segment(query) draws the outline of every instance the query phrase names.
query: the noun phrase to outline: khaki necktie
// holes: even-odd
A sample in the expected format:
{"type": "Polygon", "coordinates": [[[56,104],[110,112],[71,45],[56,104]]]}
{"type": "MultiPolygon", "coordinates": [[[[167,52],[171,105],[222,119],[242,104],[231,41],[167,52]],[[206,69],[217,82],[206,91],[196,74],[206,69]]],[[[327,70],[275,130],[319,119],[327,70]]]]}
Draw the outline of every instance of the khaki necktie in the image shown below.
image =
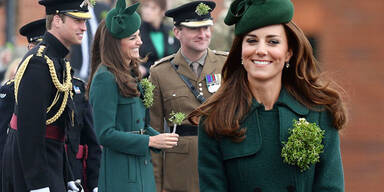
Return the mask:
{"type": "Polygon", "coordinates": [[[196,62],[193,62],[192,65],[193,72],[195,73],[196,77],[199,77],[200,73],[199,75],[199,66],[200,64],[196,62]]]}

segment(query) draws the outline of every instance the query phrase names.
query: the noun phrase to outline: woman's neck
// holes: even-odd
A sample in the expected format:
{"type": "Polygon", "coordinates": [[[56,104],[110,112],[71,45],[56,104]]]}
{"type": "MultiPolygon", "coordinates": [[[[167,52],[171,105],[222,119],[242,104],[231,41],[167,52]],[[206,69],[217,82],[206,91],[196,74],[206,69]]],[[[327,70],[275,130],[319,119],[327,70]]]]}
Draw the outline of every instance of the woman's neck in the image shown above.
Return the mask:
{"type": "Polygon", "coordinates": [[[273,109],[274,104],[277,102],[280,92],[281,88],[281,80],[277,81],[259,81],[252,79],[248,78],[249,86],[252,94],[258,103],[263,104],[265,108],[265,110],[269,110],[273,109]]]}

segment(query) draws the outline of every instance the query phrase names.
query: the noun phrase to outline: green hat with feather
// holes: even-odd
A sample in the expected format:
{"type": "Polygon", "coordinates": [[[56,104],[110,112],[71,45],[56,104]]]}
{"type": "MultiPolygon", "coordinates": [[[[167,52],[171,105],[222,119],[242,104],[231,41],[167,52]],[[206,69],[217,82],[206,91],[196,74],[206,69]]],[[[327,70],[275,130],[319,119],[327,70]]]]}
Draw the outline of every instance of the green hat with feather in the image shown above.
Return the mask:
{"type": "Polygon", "coordinates": [[[230,25],[235,24],[235,34],[238,35],[244,34],[256,29],[270,25],[278,24],[287,23],[292,20],[294,12],[294,7],[291,0],[234,0],[231,4],[224,21],[225,24],[230,25]]]}
{"type": "Polygon", "coordinates": [[[131,35],[139,29],[141,24],[141,20],[139,15],[136,11],[139,5],[139,3],[133,4],[132,6],[126,7],[126,1],[124,0],[118,0],[116,4],[116,7],[111,10],[107,13],[106,20],[106,27],[113,37],[120,39],[127,37],[131,35]]]}

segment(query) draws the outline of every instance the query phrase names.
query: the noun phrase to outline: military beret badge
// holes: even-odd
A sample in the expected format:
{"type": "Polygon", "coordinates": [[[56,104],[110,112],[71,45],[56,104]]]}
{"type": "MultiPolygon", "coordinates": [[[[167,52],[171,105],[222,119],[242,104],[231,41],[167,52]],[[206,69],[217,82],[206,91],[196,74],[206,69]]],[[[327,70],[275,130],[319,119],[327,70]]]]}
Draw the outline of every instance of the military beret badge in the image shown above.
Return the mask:
{"type": "Polygon", "coordinates": [[[203,3],[200,3],[196,8],[195,12],[200,16],[208,14],[211,9],[209,6],[203,3]]]}

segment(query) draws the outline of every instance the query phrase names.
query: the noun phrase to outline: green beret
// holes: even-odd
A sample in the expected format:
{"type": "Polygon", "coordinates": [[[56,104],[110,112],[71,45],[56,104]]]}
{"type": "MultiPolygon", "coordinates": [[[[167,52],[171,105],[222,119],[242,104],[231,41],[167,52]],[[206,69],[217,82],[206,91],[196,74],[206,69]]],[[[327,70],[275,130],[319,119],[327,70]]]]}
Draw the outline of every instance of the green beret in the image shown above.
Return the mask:
{"type": "Polygon", "coordinates": [[[230,7],[224,21],[225,24],[230,25],[235,24],[235,34],[239,35],[247,33],[255,29],[271,25],[277,24],[288,23],[293,18],[294,8],[292,2],[289,0],[236,0],[231,3],[230,7]]]}
{"type": "Polygon", "coordinates": [[[136,11],[136,10],[139,5],[139,3],[137,3],[127,8],[126,9],[126,4],[125,0],[118,0],[116,4],[116,7],[111,10],[107,13],[106,20],[106,27],[113,37],[120,39],[125,38],[131,35],[139,29],[141,24],[141,20],[139,15],[136,11]]]}

